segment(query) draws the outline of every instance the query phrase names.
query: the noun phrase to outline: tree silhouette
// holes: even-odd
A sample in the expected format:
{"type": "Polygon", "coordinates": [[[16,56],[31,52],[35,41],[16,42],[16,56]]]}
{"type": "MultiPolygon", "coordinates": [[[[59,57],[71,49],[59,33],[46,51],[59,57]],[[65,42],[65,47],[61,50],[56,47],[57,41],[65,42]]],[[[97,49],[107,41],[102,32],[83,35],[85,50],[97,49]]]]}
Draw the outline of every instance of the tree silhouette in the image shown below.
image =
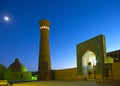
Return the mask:
{"type": "Polygon", "coordinates": [[[4,79],[4,74],[6,70],[6,67],[4,65],[0,64],[0,79],[4,79]]]}

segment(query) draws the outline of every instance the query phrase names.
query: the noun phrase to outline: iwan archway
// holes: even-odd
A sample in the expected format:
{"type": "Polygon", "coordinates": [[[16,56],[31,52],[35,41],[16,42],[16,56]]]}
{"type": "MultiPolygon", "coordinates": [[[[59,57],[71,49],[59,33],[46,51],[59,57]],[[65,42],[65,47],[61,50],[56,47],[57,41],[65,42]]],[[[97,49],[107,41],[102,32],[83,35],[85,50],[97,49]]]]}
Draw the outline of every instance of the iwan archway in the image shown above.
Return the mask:
{"type": "Polygon", "coordinates": [[[104,77],[104,60],[106,57],[106,50],[105,39],[104,35],[100,35],[98,36],[97,36],[93,38],[81,43],[76,46],[77,48],[77,72],[78,76],[82,77],[86,74],[85,73],[87,74],[87,78],[89,78],[90,76],[89,74],[93,73],[91,74],[93,75],[90,77],[94,78],[99,79],[103,79],[104,77]],[[87,72],[84,71],[87,70],[87,72]],[[92,71],[91,72],[91,73],[88,72],[92,71]]]}
{"type": "Polygon", "coordinates": [[[97,60],[96,62],[96,57],[95,53],[89,50],[87,51],[86,51],[82,58],[82,63],[83,77],[86,78],[94,78],[95,80],[96,76],[96,64],[97,60]]]}

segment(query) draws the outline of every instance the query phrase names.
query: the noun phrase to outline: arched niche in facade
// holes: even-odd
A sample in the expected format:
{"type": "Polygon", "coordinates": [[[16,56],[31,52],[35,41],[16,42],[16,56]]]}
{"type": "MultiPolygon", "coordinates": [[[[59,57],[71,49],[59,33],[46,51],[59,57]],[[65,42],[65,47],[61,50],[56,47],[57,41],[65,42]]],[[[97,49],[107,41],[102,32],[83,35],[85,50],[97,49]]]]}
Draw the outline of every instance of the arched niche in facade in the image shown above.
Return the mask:
{"type": "Polygon", "coordinates": [[[97,60],[96,62],[96,57],[95,53],[89,50],[87,51],[86,51],[82,58],[82,68],[85,68],[90,65],[89,64],[89,62],[91,67],[96,66],[96,64],[97,60]]]}

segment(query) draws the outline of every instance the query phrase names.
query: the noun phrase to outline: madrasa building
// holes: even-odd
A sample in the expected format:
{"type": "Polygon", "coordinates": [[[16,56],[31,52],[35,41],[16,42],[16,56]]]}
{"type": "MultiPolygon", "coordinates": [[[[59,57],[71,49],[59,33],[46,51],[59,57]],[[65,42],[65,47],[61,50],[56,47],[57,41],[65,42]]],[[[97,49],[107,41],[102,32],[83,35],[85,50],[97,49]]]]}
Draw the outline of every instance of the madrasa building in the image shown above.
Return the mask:
{"type": "Polygon", "coordinates": [[[87,79],[120,79],[120,50],[107,53],[106,52],[106,46],[105,37],[103,34],[97,35],[99,36],[94,37],[76,45],[76,49],[77,57],[76,62],[77,60],[77,66],[76,68],[72,68],[57,70],[53,70],[51,69],[50,52],[49,42],[49,38],[50,22],[47,20],[44,19],[39,22],[40,28],[40,47],[39,56],[38,73],[38,80],[71,80],[69,79],[75,80],[80,79],[78,80],[87,79]],[[116,58],[117,60],[117,61],[115,60],[116,58]]]}

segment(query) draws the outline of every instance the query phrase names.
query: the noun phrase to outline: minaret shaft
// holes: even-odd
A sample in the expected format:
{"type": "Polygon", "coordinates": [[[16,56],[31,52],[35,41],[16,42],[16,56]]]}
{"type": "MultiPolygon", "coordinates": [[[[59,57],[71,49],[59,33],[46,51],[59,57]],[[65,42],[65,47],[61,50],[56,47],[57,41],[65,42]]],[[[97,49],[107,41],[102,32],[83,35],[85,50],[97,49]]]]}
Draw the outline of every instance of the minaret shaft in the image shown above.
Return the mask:
{"type": "MultiPolygon", "coordinates": [[[[49,38],[49,29],[43,28],[41,29],[40,30],[40,44],[39,59],[39,63],[38,67],[39,65],[38,74],[38,80],[50,80],[51,67],[50,58],[50,53],[49,38]]],[[[41,28],[43,24],[44,27],[45,25],[43,22],[46,20],[42,20],[40,23],[42,22],[42,24],[41,26],[40,24],[41,28]]]]}

